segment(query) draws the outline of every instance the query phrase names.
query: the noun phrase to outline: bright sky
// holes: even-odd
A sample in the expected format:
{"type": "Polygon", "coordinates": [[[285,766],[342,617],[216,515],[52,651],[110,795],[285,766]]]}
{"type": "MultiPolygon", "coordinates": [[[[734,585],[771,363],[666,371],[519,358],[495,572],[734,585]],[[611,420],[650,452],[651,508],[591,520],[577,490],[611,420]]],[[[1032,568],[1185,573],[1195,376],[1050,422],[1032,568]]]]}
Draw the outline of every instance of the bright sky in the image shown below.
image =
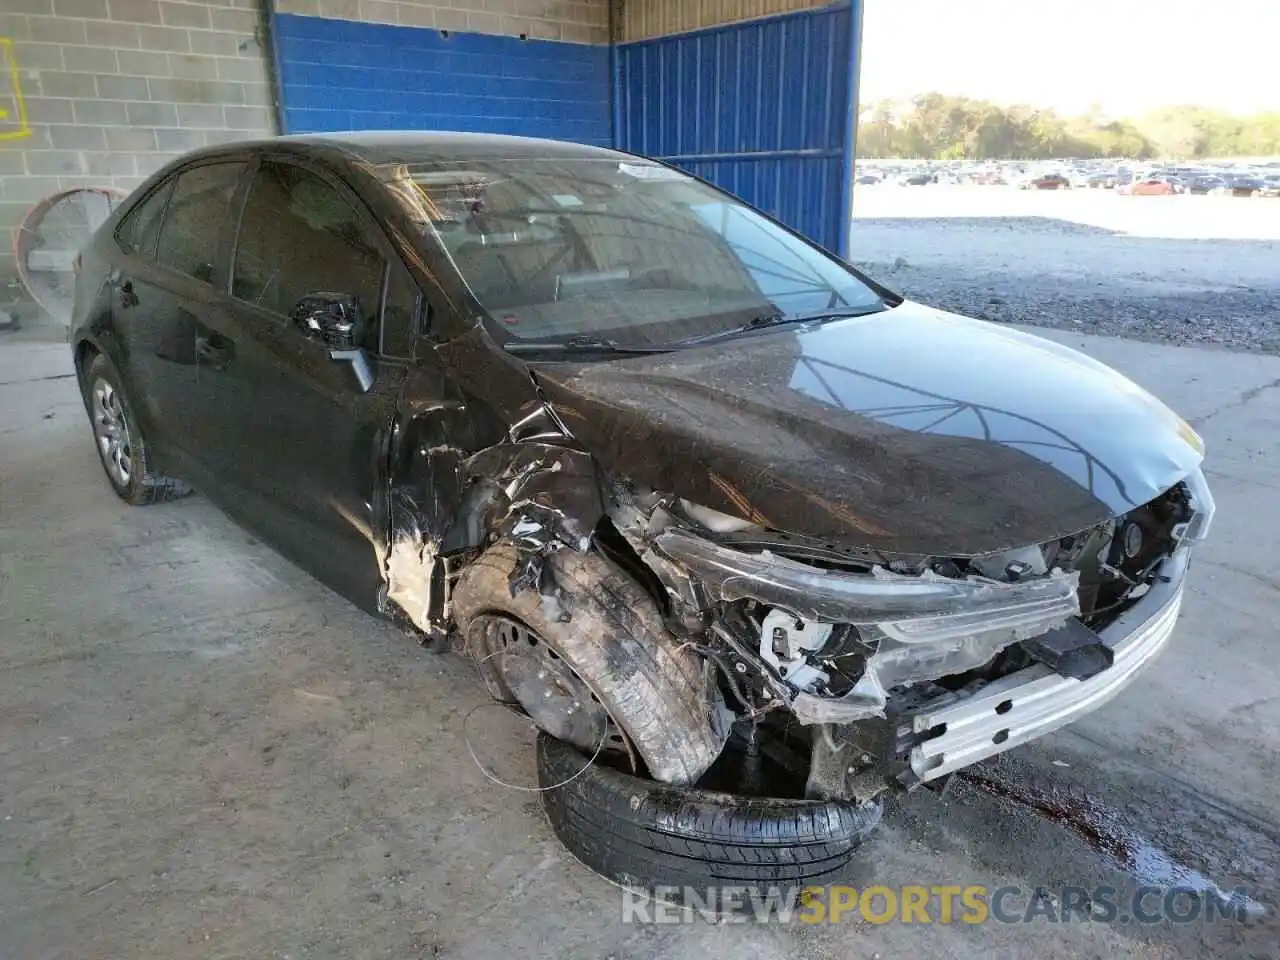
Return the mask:
{"type": "Polygon", "coordinates": [[[902,99],[931,90],[992,100],[1001,104],[1027,103],[1071,114],[1087,112],[1095,101],[1111,116],[1135,115],[1160,106],[1193,103],[1241,113],[1280,108],[1280,0],[918,0],[865,0],[860,101],[864,104],[884,98],[902,99]]]}

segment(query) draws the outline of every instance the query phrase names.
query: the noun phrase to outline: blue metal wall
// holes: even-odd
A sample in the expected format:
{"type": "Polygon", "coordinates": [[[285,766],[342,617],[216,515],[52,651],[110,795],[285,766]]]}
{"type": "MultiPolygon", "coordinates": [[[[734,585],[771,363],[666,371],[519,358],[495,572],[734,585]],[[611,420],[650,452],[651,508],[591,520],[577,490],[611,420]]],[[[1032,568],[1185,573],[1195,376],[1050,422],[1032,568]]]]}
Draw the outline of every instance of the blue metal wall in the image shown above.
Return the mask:
{"type": "Polygon", "coordinates": [[[612,144],[609,50],[607,46],[546,41],[273,13],[271,27],[279,91],[281,130],[292,133],[361,129],[442,129],[549,137],[605,145],[612,144]]]}
{"type": "Polygon", "coordinates": [[[830,6],[610,47],[282,14],[271,16],[282,130],[291,133],[355,129],[450,129],[538,136],[607,145],[665,159],[742,197],[835,252],[847,253],[855,128],[861,0],[842,0],[830,6]]]}
{"type": "Polygon", "coordinates": [[[835,252],[847,253],[856,111],[861,0],[845,0],[832,6],[616,46],[615,58],[615,146],[667,160],[738,195],[835,252]]]}

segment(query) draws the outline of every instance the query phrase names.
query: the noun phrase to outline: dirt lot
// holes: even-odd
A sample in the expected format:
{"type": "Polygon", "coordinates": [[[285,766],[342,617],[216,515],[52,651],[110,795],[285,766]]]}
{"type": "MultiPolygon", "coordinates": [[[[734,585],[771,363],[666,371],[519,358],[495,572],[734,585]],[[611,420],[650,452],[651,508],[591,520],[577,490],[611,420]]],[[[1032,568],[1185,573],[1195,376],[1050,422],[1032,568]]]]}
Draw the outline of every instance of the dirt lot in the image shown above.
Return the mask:
{"type": "MultiPolygon", "coordinates": [[[[1280,665],[1274,636],[1280,581],[1274,546],[1280,478],[1280,358],[1158,345],[1048,331],[1130,374],[1191,419],[1207,438],[1219,520],[1196,562],[1175,644],[1122,697],[1073,727],[977,768],[942,797],[923,791],[897,807],[856,860],[850,883],[1017,885],[1007,911],[1022,916],[1035,886],[1117,887],[1123,905],[1140,884],[1153,884],[1149,910],[1174,886],[1243,888],[1249,923],[1167,923],[1033,923],[911,924],[638,926],[623,924],[620,893],[576,863],[551,836],[535,795],[493,787],[469,757],[466,739],[504,780],[532,783],[532,737],[522,722],[491,708],[465,663],[425,653],[389,626],[366,617],[292,567],[199,498],[138,511],[119,504],[102,479],[63,346],[0,342],[0,728],[0,958],[454,958],[951,957],[1274,957],[1280,954],[1280,824],[1274,778],[1280,762],[1280,665]]],[[[1146,243],[1195,244],[1081,232],[1072,226],[924,225],[913,216],[861,222],[855,234],[884,265],[907,260],[888,281],[942,305],[988,278],[1031,295],[1037,276],[1055,269],[1061,327],[1079,315],[1068,292],[1099,284],[1139,305],[1143,294],[1108,251],[1146,243]]],[[[1240,269],[1220,286],[1264,281],[1262,256],[1221,258],[1240,269]]],[[[1210,274],[1189,253],[1178,261],[1204,285],[1210,274]]],[[[1013,196],[1011,203],[1065,204],[1065,198],[1013,196]]]]}
{"type": "Polygon", "coordinates": [[[1280,200],[1198,196],[1126,197],[1105,190],[1021,191],[1013,188],[879,185],[856,187],[852,258],[884,283],[911,298],[985,319],[1040,325],[1174,343],[1193,343],[1280,352],[1280,200]]]}

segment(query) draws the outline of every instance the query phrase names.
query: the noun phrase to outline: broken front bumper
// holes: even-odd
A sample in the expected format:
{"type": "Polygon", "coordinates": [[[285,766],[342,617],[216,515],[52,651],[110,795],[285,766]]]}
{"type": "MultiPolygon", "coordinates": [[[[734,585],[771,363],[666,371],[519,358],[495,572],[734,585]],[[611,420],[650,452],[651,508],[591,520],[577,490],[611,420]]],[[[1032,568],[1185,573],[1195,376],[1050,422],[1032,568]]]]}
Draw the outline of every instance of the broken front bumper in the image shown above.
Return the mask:
{"type": "Polygon", "coordinates": [[[1060,676],[1041,664],[1021,670],[984,687],[972,697],[931,710],[927,706],[911,715],[912,732],[918,736],[933,730],[942,731],[912,748],[909,759],[912,771],[922,782],[935,779],[1058,729],[1092,711],[1120,692],[1170,641],[1179,613],[1190,550],[1186,545],[1164,562],[1154,585],[1141,599],[1099,634],[1115,655],[1111,667],[1083,681],[1060,676]]]}

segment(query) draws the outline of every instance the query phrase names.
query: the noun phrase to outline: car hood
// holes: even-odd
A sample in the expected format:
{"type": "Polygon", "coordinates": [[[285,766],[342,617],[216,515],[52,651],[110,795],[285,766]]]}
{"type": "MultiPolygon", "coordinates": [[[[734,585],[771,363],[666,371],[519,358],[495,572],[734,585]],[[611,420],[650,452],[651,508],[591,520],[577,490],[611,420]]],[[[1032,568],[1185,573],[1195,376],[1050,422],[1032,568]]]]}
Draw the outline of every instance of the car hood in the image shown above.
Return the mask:
{"type": "Polygon", "coordinates": [[[1203,458],[1203,444],[1188,425],[1155,398],[1113,370],[1073,350],[1014,330],[908,302],[880,314],[758,334],[697,348],[621,361],[546,365],[535,370],[544,394],[581,444],[614,474],[780,531],[895,553],[970,557],[1071,535],[1145,503],[1189,474],[1203,458]]]}

